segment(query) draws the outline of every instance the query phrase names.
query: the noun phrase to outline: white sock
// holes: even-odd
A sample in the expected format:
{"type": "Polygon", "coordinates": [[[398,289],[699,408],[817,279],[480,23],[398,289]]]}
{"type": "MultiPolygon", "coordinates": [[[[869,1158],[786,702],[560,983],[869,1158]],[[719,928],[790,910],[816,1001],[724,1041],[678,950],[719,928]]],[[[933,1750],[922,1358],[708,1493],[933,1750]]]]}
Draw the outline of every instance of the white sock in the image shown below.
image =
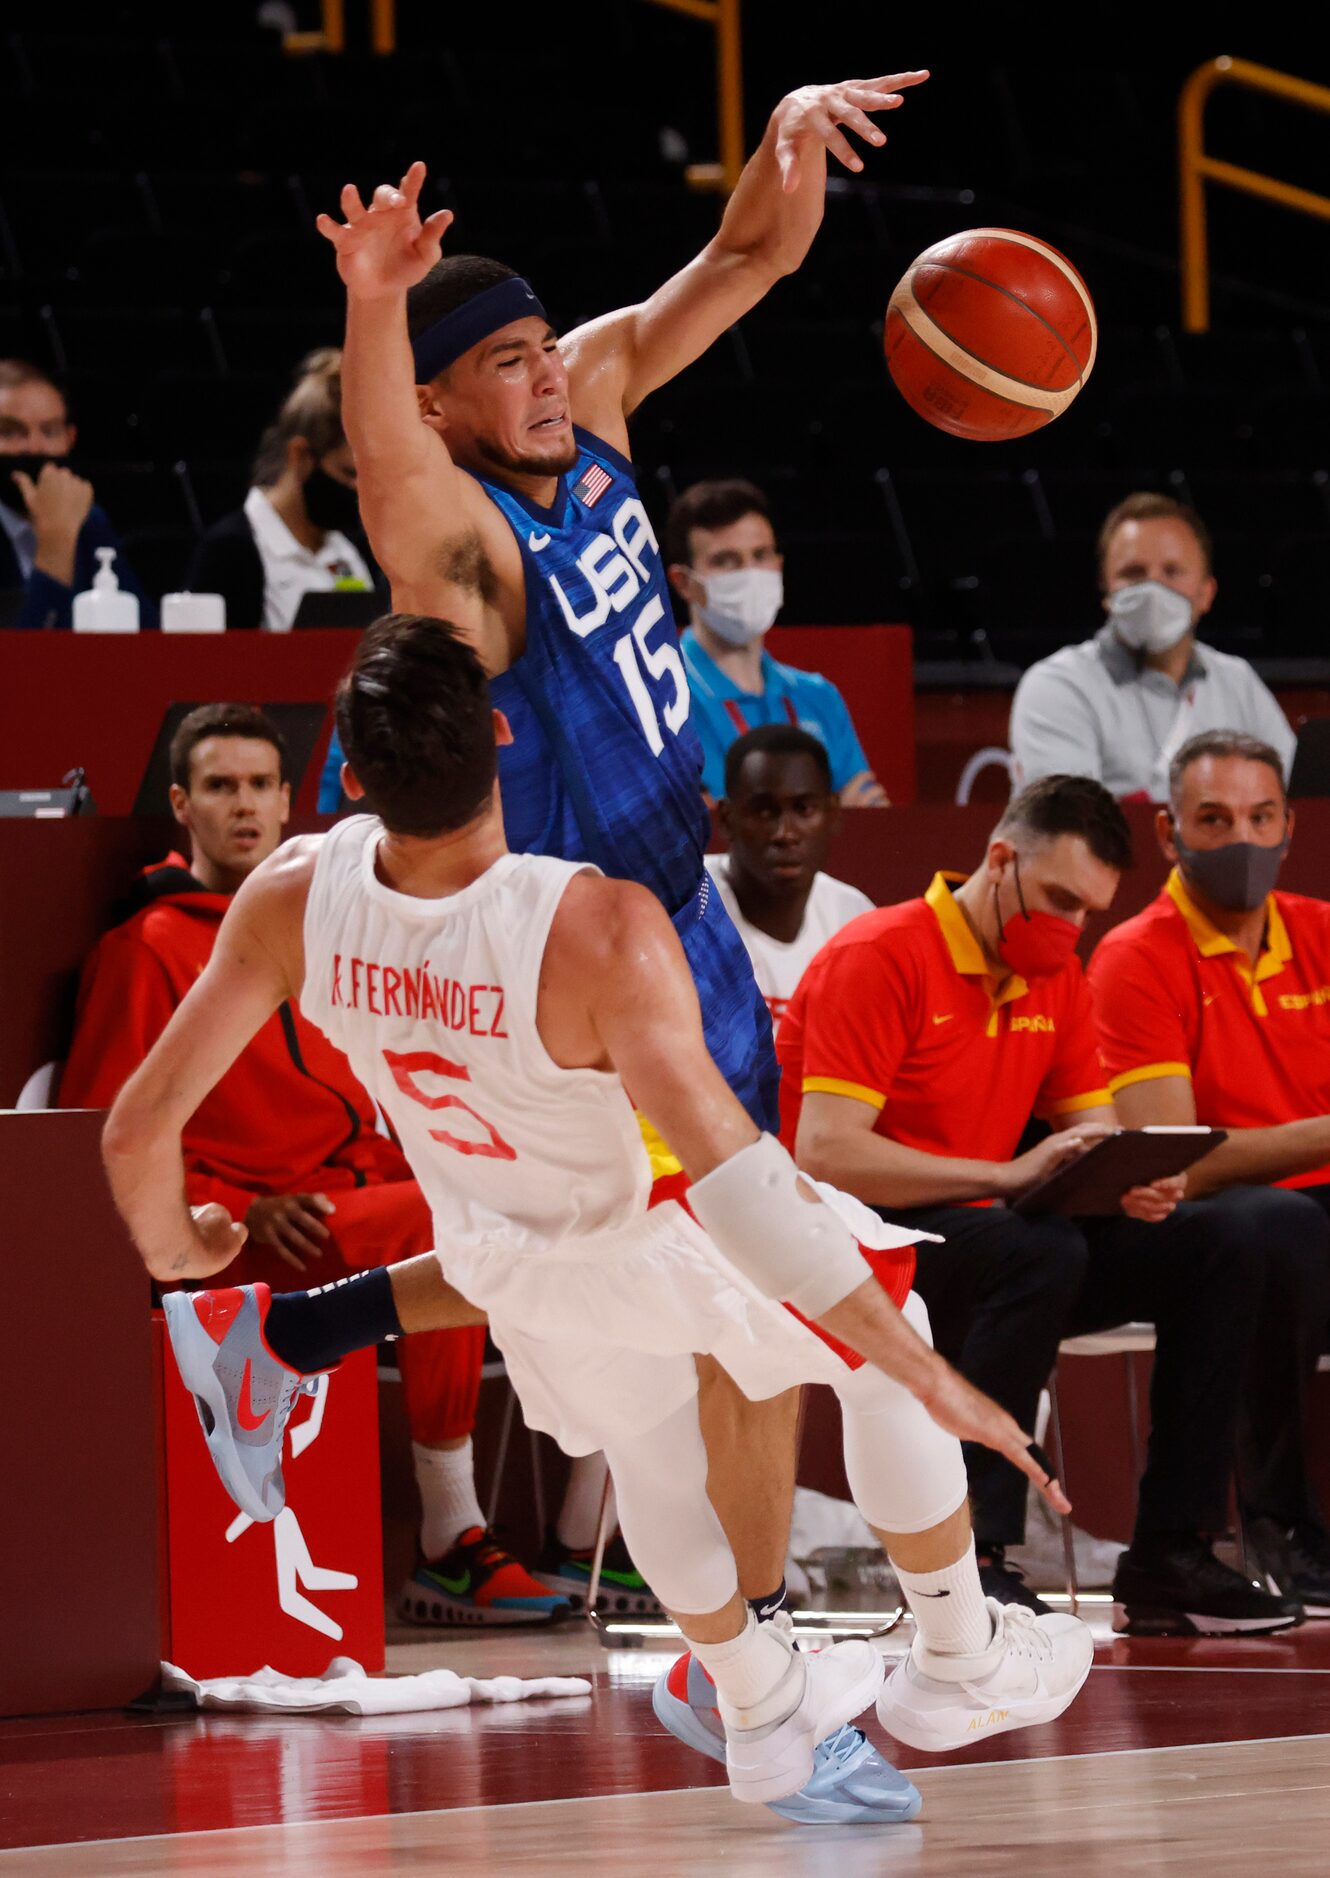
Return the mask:
{"type": "Polygon", "coordinates": [[[432,1561],[441,1558],[467,1529],[486,1524],[475,1490],[472,1443],[469,1437],[461,1446],[450,1449],[434,1449],[412,1442],[413,1465],[422,1507],[421,1544],[425,1558],[432,1561]]]}
{"type": "MultiPolygon", "coordinates": [[[[573,1458],[556,1529],[558,1541],[571,1551],[590,1551],[595,1545],[609,1464],[602,1452],[573,1458]]],[[[612,1482],[608,1497],[609,1535],[617,1529],[617,1509],[612,1482]]]]}
{"type": "Polygon", "coordinates": [[[794,1711],[802,1694],[805,1666],[781,1630],[773,1624],[759,1624],[754,1613],[749,1609],[744,1630],[736,1637],[722,1643],[701,1644],[689,1639],[690,1648],[716,1684],[720,1714],[728,1727],[755,1728],[784,1719],[794,1711]]]}
{"type": "Polygon", "coordinates": [[[892,1565],[915,1619],[920,1640],[930,1651],[951,1655],[972,1655],[984,1652],[993,1640],[993,1622],[986,1605],[977,1569],[973,1537],[965,1553],[957,1562],[940,1570],[924,1573],[909,1573],[893,1560],[892,1565]]]}

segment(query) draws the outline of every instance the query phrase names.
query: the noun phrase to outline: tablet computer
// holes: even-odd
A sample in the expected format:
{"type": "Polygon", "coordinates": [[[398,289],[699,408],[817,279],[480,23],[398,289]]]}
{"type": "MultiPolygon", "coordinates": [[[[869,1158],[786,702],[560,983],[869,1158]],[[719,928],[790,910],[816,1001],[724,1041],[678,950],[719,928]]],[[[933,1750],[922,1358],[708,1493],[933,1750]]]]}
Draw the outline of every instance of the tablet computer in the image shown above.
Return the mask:
{"type": "Polygon", "coordinates": [[[374,589],[340,589],[331,591],[311,590],[302,596],[292,623],[292,630],[364,629],[391,609],[383,596],[374,589]]]}
{"type": "Polygon", "coordinates": [[[1118,1213],[1122,1196],[1132,1188],[1183,1172],[1226,1139],[1226,1131],[1202,1126],[1158,1126],[1122,1131],[1102,1139],[1021,1196],[1011,1209],[1024,1216],[1055,1214],[1069,1217],[1106,1216],[1118,1213]]]}

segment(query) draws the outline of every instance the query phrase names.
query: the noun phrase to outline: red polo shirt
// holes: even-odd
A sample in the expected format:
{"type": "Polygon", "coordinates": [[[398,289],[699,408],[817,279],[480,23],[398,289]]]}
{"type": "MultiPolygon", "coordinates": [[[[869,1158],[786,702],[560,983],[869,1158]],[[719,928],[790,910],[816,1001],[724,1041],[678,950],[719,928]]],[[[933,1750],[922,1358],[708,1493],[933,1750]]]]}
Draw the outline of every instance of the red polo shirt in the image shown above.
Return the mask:
{"type": "MultiPolygon", "coordinates": [[[[1111,930],[1097,946],[1089,971],[1103,1055],[1113,1091],[1137,1082],[1181,1075],[1192,1080],[1198,1123],[1229,1128],[1259,1128],[1330,1113],[1330,902],[1277,891],[1267,899],[1264,944],[1255,964],[1199,912],[1175,869],[1157,899],[1141,913],[1111,930]]],[[[1295,1187],[1330,1183],[1330,1165],[1289,1177],[1278,1184],[1295,1187]]]]}
{"type": "Polygon", "coordinates": [[[852,1097],[878,1110],[875,1132],[934,1155],[1009,1161],[1032,1113],[1047,1117],[1110,1104],[1098,1053],[1093,1011],[1079,960],[1074,957],[1056,976],[1029,984],[1016,974],[997,984],[981,947],[953,896],[952,885],[964,876],[937,874],[925,897],[856,917],[817,954],[800,983],[780,1028],[782,1138],[792,1151],[804,1094],[825,1092],[852,1097]]]}

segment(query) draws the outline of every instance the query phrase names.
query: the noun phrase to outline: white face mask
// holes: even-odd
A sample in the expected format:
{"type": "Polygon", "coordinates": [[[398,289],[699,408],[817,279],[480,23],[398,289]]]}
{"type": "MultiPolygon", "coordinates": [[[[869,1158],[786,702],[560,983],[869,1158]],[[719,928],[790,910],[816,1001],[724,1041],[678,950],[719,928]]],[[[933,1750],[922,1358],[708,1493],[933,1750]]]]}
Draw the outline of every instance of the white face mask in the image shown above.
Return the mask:
{"type": "Polygon", "coordinates": [[[701,618],[709,630],[728,645],[736,647],[745,646],[762,637],[770,629],[783,603],[783,579],[780,571],[767,568],[750,567],[700,577],[707,599],[698,609],[701,618]]]}
{"type": "Polygon", "coordinates": [[[1192,605],[1186,597],[1157,580],[1143,580],[1119,589],[1108,598],[1108,614],[1118,638],[1131,649],[1153,654],[1163,653],[1178,644],[1192,626],[1192,605]]]}

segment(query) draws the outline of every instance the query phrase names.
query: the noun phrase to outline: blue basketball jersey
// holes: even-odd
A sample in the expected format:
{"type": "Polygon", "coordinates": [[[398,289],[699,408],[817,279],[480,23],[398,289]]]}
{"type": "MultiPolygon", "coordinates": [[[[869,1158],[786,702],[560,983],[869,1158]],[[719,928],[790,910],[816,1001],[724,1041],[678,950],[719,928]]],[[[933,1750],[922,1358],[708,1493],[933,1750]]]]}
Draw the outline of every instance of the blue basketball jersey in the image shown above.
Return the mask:
{"type": "Polygon", "coordinates": [[[546,510],[493,481],[478,479],[511,526],[522,553],[526,594],[526,646],[514,665],[491,681],[491,700],[508,718],[515,740],[497,753],[505,828],[511,849],[593,862],[608,876],[638,881],[653,890],[673,918],[698,990],[707,1044],[720,1071],[759,1126],[774,1129],[777,1076],[768,1015],[755,984],[748,954],[702,864],[710,823],[701,795],[702,748],[690,716],[690,696],[659,547],[638,493],[631,464],[612,447],[578,428],[578,462],[562,477],[555,503],[546,510]]]}
{"type": "Polygon", "coordinates": [[[546,511],[497,483],[482,479],[486,492],[506,517],[521,547],[526,589],[526,647],[514,666],[491,682],[492,701],[509,717],[515,742],[499,752],[499,775],[509,844],[515,849],[590,860],[608,874],[650,886],[673,916],[697,892],[709,827],[701,795],[702,750],[690,716],[690,696],[658,544],[637,490],[630,463],[607,445],[578,429],[579,460],[563,478],[555,504],[546,511]]]}

